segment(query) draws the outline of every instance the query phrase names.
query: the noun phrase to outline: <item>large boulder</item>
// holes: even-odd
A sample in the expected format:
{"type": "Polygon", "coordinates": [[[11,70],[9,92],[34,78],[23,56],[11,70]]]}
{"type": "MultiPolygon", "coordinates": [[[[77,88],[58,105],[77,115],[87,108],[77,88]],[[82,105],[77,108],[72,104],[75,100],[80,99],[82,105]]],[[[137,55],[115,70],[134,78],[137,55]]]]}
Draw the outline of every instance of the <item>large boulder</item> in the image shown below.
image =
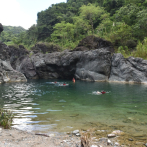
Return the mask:
{"type": "Polygon", "coordinates": [[[0,59],[0,83],[11,82],[18,82],[27,81],[26,77],[21,73],[13,69],[10,64],[9,61],[4,61],[0,59]]]}
{"type": "Polygon", "coordinates": [[[88,36],[80,41],[77,47],[72,50],[75,51],[86,51],[91,50],[104,48],[113,53],[114,51],[114,50],[113,46],[111,42],[95,36],[93,35],[89,36],[88,36]]]}
{"type": "Polygon", "coordinates": [[[70,79],[74,76],[76,68],[76,64],[80,57],[80,53],[77,52],[77,53],[65,51],[63,52],[57,52],[45,54],[41,54],[39,53],[32,56],[31,59],[35,69],[36,69],[37,75],[38,73],[39,78],[46,78],[44,79],[51,78],[59,78],[70,79]]]}
{"type": "Polygon", "coordinates": [[[98,81],[108,81],[108,78],[110,74],[111,62],[111,53],[105,49],[96,49],[98,50],[87,51],[82,53],[80,58],[76,65],[76,71],[75,75],[77,79],[83,80],[98,81]]]}
{"type": "Polygon", "coordinates": [[[3,27],[1,23],[0,24],[0,35],[3,30],[3,27]]]}
{"type": "Polygon", "coordinates": [[[21,59],[28,56],[29,56],[29,51],[25,49],[26,48],[22,45],[16,46],[18,45],[10,45],[9,47],[8,45],[8,50],[7,51],[9,55],[10,61],[10,63],[15,70],[16,68],[16,64],[18,64],[17,61],[18,59],[18,63],[21,57],[21,59]]]}
{"type": "Polygon", "coordinates": [[[10,63],[9,48],[8,46],[3,43],[0,42],[0,83],[10,82],[14,82],[27,81],[26,77],[20,72],[17,71],[13,69],[10,63]]]}
{"type": "Polygon", "coordinates": [[[48,53],[57,52],[61,51],[61,47],[57,45],[55,45],[51,43],[36,43],[38,44],[34,44],[36,45],[32,47],[31,50],[36,54],[37,53],[41,53],[45,54],[48,53]]]}
{"type": "Polygon", "coordinates": [[[37,76],[36,69],[35,70],[34,66],[30,57],[26,56],[21,56],[23,57],[18,58],[16,64],[16,70],[24,74],[27,78],[28,79],[38,79],[38,74],[37,76]]]}
{"type": "MultiPolygon", "coordinates": [[[[34,76],[37,77],[46,79],[51,78],[57,78],[72,79],[70,78],[75,77],[78,79],[82,80],[101,81],[107,81],[110,73],[111,61],[111,53],[104,49],[100,49],[102,50],[96,49],[98,50],[86,51],[80,51],[68,52],[70,51],[57,52],[45,54],[38,53],[31,56],[31,60],[29,60],[30,64],[26,65],[27,66],[26,68],[28,69],[28,65],[33,64],[31,70],[32,71],[34,72],[34,76]],[[34,70],[33,68],[34,65],[34,70]]],[[[24,71],[24,73],[28,78],[32,78],[28,73],[27,75],[24,71]]],[[[22,67],[24,68],[25,67],[21,65],[19,71],[22,71],[22,67]]]]}
{"type": "Polygon", "coordinates": [[[8,51],[9,49],[7,45],[1,42],[0,43],[0,59],[3,60],[9,60],[10,57],[8,51]]]}
{"type": "Polygon", "coordinates": [[[127,58],[124,58],[122,54],[118,53],[112,56],[112,61],[111,72],[109,80],[111,82],[123,82],[143,83],[147,83],[147,60],[143,60],[142,58],[138,58],[130,57],[126,59],[127,58]]]}

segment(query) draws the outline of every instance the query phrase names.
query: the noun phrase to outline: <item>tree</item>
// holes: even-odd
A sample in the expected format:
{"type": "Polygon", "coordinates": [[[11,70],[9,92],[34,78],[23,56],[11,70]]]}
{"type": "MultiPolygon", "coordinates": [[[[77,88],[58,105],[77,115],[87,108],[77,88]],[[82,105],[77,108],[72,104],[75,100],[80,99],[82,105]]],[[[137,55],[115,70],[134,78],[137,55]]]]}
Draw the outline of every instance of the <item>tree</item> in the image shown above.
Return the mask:
{"type": "Polygon", "coordinates": [[[90,4],[86,5],[88,6],[84,5],[80,8],[80,16],[83,20],[88,21],[88,22],[91,27],[92,35],[94,32],[95,27],[93,26],[96,26],[101,22],[100,18],[102,14],[103,15],[105,13],[104,9],[98,6],[96,8],[96,6],[92,4],[90,4]]]}
{"type": "Polygon", "coordinates": [[[125,6],[120,8],[115,15],[115,21],[118,22],[126,22],[124,23],[131,26],[135,24],[137,20],[136,21],[137,15],[137,14],[139,11],[139,7],[134,4],[129,4],[125,6]]]}

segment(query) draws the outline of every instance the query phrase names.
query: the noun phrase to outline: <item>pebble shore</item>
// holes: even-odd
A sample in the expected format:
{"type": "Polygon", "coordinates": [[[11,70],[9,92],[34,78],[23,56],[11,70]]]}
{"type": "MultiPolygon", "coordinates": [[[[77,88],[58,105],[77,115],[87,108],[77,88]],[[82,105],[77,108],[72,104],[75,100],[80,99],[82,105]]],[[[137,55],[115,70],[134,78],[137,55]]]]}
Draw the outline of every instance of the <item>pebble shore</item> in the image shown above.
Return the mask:
{"type": "MultiPolygon", "coordinates": [[[[0,147],[81,147],[81,137],[82,135],[80,131],[78,130],[74,130],[73,132],[69,133],[70,132],[64,133],[50,133],[46,134],[40,133],[35,133],[31,132],[23,131],[17,129],[11,128],[13,129],[4,129],[0,128],[0,147]]],[[[106,135],[108,136],[98,138],[93,136],[91,136],[90,141],[90,147],[144,147],[146,146],[147,147],[147,143],[142,142],[138,142],[138,144],[132,144],[133,140],[133,138],[131,141],[131,138],[126,141],[125,140],[123,144],[119,137],[124,135],[125,134],[121,131],[119,130],[115,130],[109,134],[106,135]]],[[[98,133],[106,133],[106,131],[104,130],[97,130],[98,133]]]]}

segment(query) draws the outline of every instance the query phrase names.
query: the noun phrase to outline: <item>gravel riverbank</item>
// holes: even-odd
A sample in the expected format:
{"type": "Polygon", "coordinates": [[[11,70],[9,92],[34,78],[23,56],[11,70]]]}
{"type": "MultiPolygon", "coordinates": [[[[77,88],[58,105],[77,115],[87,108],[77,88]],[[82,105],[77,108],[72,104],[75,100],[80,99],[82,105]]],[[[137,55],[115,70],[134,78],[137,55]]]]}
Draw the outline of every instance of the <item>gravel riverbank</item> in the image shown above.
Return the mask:
{"type": "MultiPolygon", "coordinates": [[[[0,128],[0,147],[82,147],[81,144],[81,139],[82,135],[86,140],[89,140],[85,138],[88,137],[81,134],[80,135],[81,132],[78,133],[78,130],[76,130],[71,133],[50,133],[46,134],[38,133],[23,131],[17,129],[11,128],[13,129],[4,129],[0,128]]],[[[105,137],[96,137],[92,136],[90,140],[90,146],[84,146],[87,147],[132,147],[143,147],[147,146],[147,144],[144,142],[133,143],[133,139],[126,139],[126,135],[123,132],[116,130],[117,131],[113,131],[112,134],[109,134],[105,137]],[[121,137],[120,138],[120,134],[122,134],[121,136],[121,137]],[[125,135],[125,137],[122,137],[122,136],[124,136],[125,135]],[[123,138],[124,138],[124,140],[122,139],[123,138]]],[[[98,132],[104,133],[106,131],[102,130],[98,130],[98,132]]]]}

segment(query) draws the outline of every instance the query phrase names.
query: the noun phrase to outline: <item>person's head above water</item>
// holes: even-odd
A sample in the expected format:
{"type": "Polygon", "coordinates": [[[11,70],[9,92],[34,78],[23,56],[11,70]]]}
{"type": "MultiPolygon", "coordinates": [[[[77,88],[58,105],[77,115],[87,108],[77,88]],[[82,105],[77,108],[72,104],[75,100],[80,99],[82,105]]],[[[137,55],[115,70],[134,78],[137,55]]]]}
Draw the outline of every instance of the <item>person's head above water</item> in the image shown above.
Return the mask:
{"type": "Polygon", "coordinates": [[[104,94],[107,92],[103,91],[100,93],[104,94]]]}

